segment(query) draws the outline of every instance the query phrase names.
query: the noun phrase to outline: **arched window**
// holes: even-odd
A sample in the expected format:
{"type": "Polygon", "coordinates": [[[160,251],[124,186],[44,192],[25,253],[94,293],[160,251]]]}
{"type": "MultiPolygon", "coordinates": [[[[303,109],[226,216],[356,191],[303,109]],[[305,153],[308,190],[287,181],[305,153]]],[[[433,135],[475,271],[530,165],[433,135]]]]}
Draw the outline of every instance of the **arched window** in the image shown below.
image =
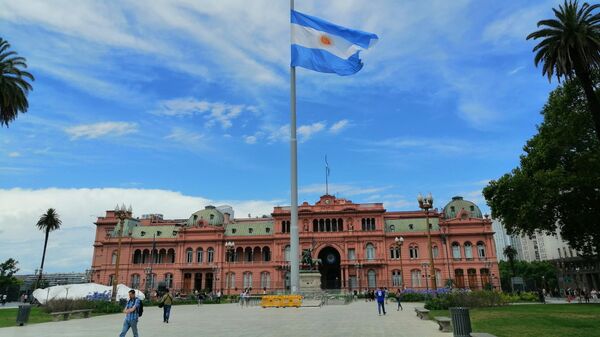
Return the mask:
{"type": "Polygon", "coordinates": [[[376,274],[375,270],[371,269],[367,272],[368,287],[371,288],[375,288],[377,285],[376,278],[376,274]]]}
{"type": "Polygon", "coordinates": [[[393,259],[399,259],[400,257],[400,248],[398,246],[394,245],[395,246],[390,247],[390,258],[393,259]]]}
{"type": "Polygon", "coordinates": [[[260,279],[260,288],[263,289],[269,289],[270,287],[270,273],[268,272],[261,272],[260,279]]]}
{"type": "Polygon", "coordinates": [[[460,260],[461,258],[460,246],[458,242],[453,242],[452,245],[452,250],[453,258],[457,260],[460,260]]]}
{"type": "Polygon", "coordinates": [[[141,262],[141,250],[137,249],[138,250],[135,250],[133,257],[133,264],[140,264],[141,262]]]}
{"type": "Polygon", "coordinates": [[[335,232],[339,231],[338,230],[337,225],[337,218],[336,220],[335,218],[331,220],[332,227],[332,231],[335,232]]]}
{"type": "Polygon", "coordinates": [[[438,258],[439,256],[439,250],[437,246],[435,245],[433,245],[432,248],[432,252],[433,258],[438,258]]]}
{"type": "Polygon", "coordinates": [[[167,252],[167,259],[168,263],[175,263],[175,259],[176,255],[175,254],[175,250],[171,248],[167,252]]]}
{"type": "Polygon", "coordinates": [[[330,219],[326,219],[325,222],[325,224],[326,232],[330,232],[331,230],[331,221],[330,219]]]}
{"type": "Polygon", "coordinates": [[[245,257],[245,261],[248,262],[252,262],[252,256],[253,258],[252,252],[252,248],[250,247],[246,247],[244,253],[245,257]]]}
{"type": "Polygon", "coordinates": [[[250,272],[244,272],[243,275],[243,288],[251,288],[252,286],[252,273],[250,272]]]}
{"type": "Polygon", "coordinates": [[[343,220],[344,219],[340,218],[338,220],[338,231],[343,231],[343,220]]]}
{"type": "Polygon", "coordinates": [[[138,289],[140,285],[140,275],[138,274],[132,274],[131,277],[131,288],[138,289]]]}
{"type": "Polygon", "coordinates": [[[116,264],[117,255],[117,251],[115,249],[112,253],[111,263],[114,264],[116,264]]]}
{"type": "Polygon", "coordinates": [[[202,248],[197,248],[196,253],[197,259],[197,263],[202,263],[203,261],[203,253],[204,253],[202,248]]]}
{"type": "Polygon", "coordinates": [[[409,247],[409,253],[410,259],[418,259],[419,255],[418,246],[415,244],[411,244],[409,247]]]}
{"type": "Polygon", "coordinates": [[[480,258],[484,258],[486,257],[485,244],[483,242],[479,241],[477,244],[478,257],[480,258]]]}
{"type": "Polygon", "coordinates": [[[187,248],[186,251],[186,262],[188,263],[192,263],[193,261],[193,252],[192,248],[187,248]]]}
{"type": "Polygon", "coordinates": [[[319,230],[318,221],[319,220],[315,219],[313,221],[313,232],[318,232],[319,230]]]}
{"type": "Polygon", "coordinates": [[[227,274],[226,281],[226,288],[228,289],[235,288],[235,273],[231,272],[227,274]]]}
{"type": "Polygon", "coordinates": [[[437,287],[439,288],[443,287],[442,282],[441,271],[439,269],[435,269],[435,279],[437,287]]]}
{"type": "Polygon", "coordinates": [[[473,258],[472,246],[471,242],[468,242],[468,241],[464,243],[464,245],[465,259],[470,260],[474,259],[473,258]]]}
{"type": "Polygon", "coordinates": [[[156,249],[152,250],[152,258],[154,264],[158,263],[159,255],[158,251],[159,250],[156,249]]]}
{"type": "Polygon", "coordinates": [[[477,282],[476,269],[471,268],[467,270],[468,280],[469,285],[468,283],[470,289],[477,289],[477,282]]]}
{"type": "Polygon", "coordinates": [[[214,261],[214,248],[210,247],[207,250],[207,263],[213,263],[214,261]]]}
{"type": "Polygon", "coordinates": [[[268,246],[264,246],[262,250],[262,261],[267,262],[271,260],[271,256],[270,249],[268,246]]]}
{"type": "Polygon", "coordinates": [[[402,276],[400,270],[393,270],[392,273],[392,286],[396,287],[400,287],[402,284],[402,276]]]}
{"type": "Polygon", "coordinates": [[[413,288],[417,288],[421,286],[421,271],[417,269],[413,269],[412,271],[411,269],[411,285],[413,288]]]}
{"type": "Polygon", "coordinates": [[[284,257],[285,261],[291,261],[290,256],[290,247],[289,245],[284,248],[284,257]]]}
{"type": "Polygon", "coordinates": [[[166,257],[166,251],[165,249],[161,249],[159,252],[159,263],[165,263],[166,257]]]}
{"type": "Polygon", "coordinates": [[[320,232],[324,232],[325,230],[325,223],[324,219],[319,219],[319,230],[320,232]]]}
{"type": "Polygon", "coordinates": [[[375,259],[375,248],[373,244],[369,243],[366,246],[366,258],[367,260],[371,260],[375,259]]]}
{"type": "Polygon", "coordinates": [[[169,289],[173,287],[173,274],[169,273],[166,273],[164,277],[165,277],[164,279],[166,287],[169,288],[169,289]]]}
{"type": "Polygon", "coordinates": [[[463,269],[455,269],[454,274],[455,272],[455,277],[456,287],[460,289],[461,288],[465,288],[464,272],[463,269]]]}
{"type": "Polygon", "coordinates": [[[235,255],[235,261],[238,262],[242,262],[244,259],[244,249],[242,247],[238,247],[236,250],[235,255]]]}

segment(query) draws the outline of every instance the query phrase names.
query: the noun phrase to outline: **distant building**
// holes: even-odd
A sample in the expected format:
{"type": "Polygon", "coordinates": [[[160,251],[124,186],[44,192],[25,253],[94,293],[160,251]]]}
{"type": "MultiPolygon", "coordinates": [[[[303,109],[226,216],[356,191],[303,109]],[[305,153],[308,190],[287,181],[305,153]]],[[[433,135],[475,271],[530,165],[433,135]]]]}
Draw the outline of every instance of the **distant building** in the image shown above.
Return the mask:
{"type": "Polygon", "coordinates": [[[493,218],[492,223],[492,228],[494,232],[494,239],[496,246],[496,254],[499,260],[506,260],[506,257],[504,255],[504,250],[507,246],[512,245],[511,237],[507,234],[503,224],[499,221],[493,218]]]}
{"type": "MultiPolygon", "coordinates": [[[[76,273],[46,273],[42,275],[42,281],[49,286],[86,283],[88,282],[88,278],[85,273],[76,273]]],[[[15,275],[15,277],[23,282],[21,285],[21,291],[26,291],[33,290],[32,288],[34,287],[39,275],[31,274],[26,275],[15,275]]]]}

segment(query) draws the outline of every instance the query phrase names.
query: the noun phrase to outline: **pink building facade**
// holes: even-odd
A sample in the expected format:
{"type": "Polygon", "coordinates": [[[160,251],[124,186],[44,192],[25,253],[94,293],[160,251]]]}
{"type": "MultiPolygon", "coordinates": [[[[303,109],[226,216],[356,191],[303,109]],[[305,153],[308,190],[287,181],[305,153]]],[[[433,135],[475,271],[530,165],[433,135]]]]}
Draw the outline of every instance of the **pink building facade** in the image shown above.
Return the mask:
{"type": "MultiPolygon", "coordinates": [[[[314,204],[303,203],[299,208],[300,249],[312,249],[313,257],[321,259],[320,271],[322,288],[349,291],[378,287],[426,289],[431,287],[434,276],[438,287],[447,286],[450,279],[454,287],[475,289],[488,288],[499,288],[499,275],[491,222],[474,203],[455,197],[441,210],[430,210],[429,215],[435,276],[431,275],[427,235],[427,219],[424,210],[388,212],[381,203],[360,204],[325,194],[314,204]],[[403,238],[403,245],[397,245],[395,238],[403,238]]],[[[118,282],[143,290],[153,289],[162,284],[182,293],[190,293],[196,290],[222,290],[225,294],[238,292],[243,288],[264,289],[270,292],[286,291],[289,287],[289,244],[290,216],[289,207],[275,207],[271,215],[258,218],[233,218],[231,208],[208,206],[185,219],[164,219],[159,215],[147,215],[137,219],[130,213],[123,226],[118,282]],[[234,249],[227,252],[225,242],[234,242],[234,249]]],[[[105,216],[97,218],[92,267],[92,282],[110,285],[115,274],[118,239],[118,220],[112,211],[107,211],[105,216]]]]}

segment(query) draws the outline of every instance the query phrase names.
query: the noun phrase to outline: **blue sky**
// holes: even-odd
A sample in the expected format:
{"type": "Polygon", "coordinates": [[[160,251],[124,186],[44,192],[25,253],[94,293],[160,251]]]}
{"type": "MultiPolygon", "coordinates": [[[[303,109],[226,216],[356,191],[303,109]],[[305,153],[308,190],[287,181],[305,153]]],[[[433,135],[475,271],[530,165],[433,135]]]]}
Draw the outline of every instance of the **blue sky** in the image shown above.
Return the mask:
{"type": "MultiPolygon", "coordinates": [[[[83,242],[70,248],[79,252],[72,259],[50,263],[50,270],[81,270],[90,265],[93,217],[121,202],[132,203],[136,212],[156,212],[183,218],[206,203],[230,203],[241,213],[266,214],[273,205],[289,203],[289,1],[195,1],[189,0],[140,2],[0,1],[0,32],[20,55],[26,57],[35,79],[29,111],[0,132],[0,233],[15,242],[0,248],[0,259],[33,242],[39,242],[39,234],[26,234],[43,210],[54,205],[65,220],[63,240],[83,242]],[[91,202],[79,205],[82,198],[91,202]]],[[[524,40],[538,20],[550,17],[556,1],[514,1],[492,2],[470,1],[296,1],[296,9],[346,26],[379,34],[379,43],[363,55],[364,69],[350,78],[298,69],[299,183],[301,201],[314,202],[324,191],[324,158],[327,154],[331,168],[330,191],[357,202],[384,202],[389,210],[415,209],[417,192],[432,192],[440,208],[454,195],[462,195],[488,210],[481,196],[482,186],[516,166],[525,141],[534,134],[544,102],[556,83],[550,83],[533,64],[532,41],[524,40]]],[[[20,257],[23,270],[33,270],[39,251],[37,243],[20,257]]],[[[55,248],[57,252],[67,243],[58,241],[55,248]]]]}

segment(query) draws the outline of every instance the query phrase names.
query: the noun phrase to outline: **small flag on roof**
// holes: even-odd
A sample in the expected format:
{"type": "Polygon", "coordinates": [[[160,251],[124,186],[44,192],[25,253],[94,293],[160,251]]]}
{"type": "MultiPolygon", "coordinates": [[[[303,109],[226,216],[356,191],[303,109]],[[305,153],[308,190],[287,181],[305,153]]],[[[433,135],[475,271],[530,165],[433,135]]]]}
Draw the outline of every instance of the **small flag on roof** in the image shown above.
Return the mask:
{"type": "Polygon", "coordinates": [[[292,10],[291,15],[291,30],[292,34],[291,49],[291,66],[297,66],[320,72],[333,73],[344,76],[354,74],[362,69],[363,65],[358,52],[371,48],[378,40],[378,36],[375,34],[347,28],[292,10]]]}

